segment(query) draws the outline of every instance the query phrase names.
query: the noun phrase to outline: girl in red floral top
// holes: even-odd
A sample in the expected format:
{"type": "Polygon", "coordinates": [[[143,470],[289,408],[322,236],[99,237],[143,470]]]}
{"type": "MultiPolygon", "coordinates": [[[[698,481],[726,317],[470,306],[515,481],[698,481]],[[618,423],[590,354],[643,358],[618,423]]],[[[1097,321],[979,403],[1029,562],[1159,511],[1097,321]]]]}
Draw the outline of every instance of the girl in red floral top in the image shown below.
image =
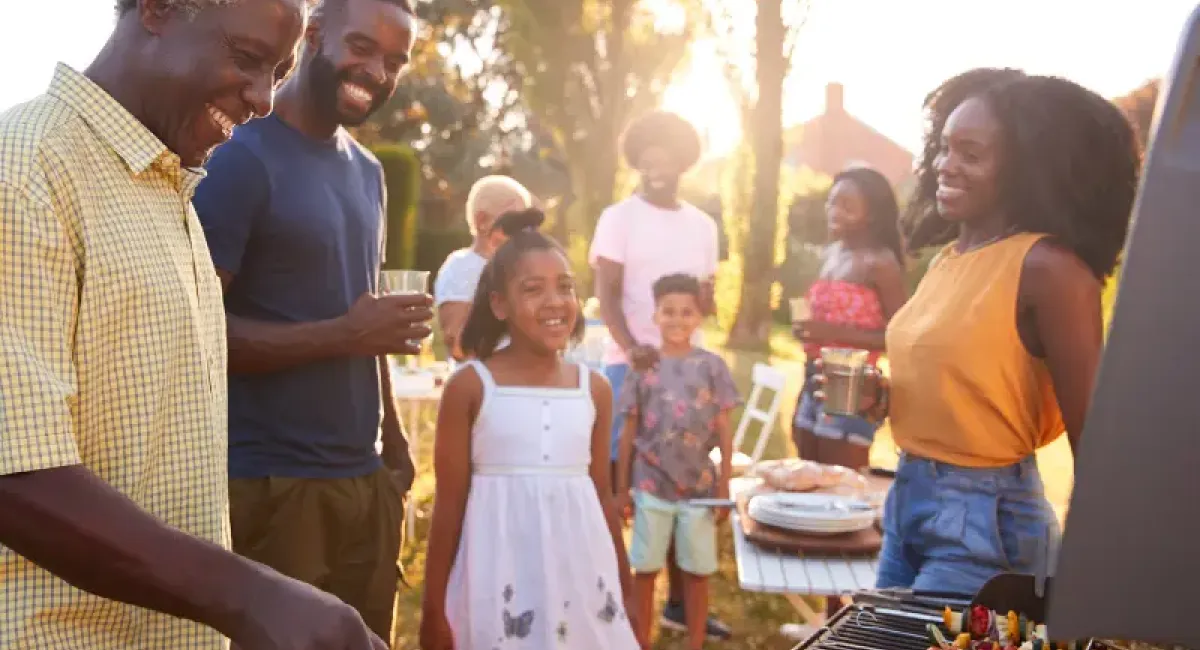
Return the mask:
{"type": "Polygon", "coordinates": [[[884,347],[884,331],[888,321],[906,299],[903,277],[903,253],[898,224],[897,198],[886,178],[873,169],[859,167],[845,170],[835,177],[826,205],[830,242],[823,252],[820,274],[806,294],[811,314],[808,320],[793,323],[794,334],[802,341],[809,361],[805,386],[801,393],[792,434],[801,458],[824,463],[842,465],[856,470],[868,465],[870,447],[878,425],[862,418],[826,415],[814,395],[812,361],[819,358],[823,346],[850,347],[872,351],[871,362],[875,362],[884,347]]]}

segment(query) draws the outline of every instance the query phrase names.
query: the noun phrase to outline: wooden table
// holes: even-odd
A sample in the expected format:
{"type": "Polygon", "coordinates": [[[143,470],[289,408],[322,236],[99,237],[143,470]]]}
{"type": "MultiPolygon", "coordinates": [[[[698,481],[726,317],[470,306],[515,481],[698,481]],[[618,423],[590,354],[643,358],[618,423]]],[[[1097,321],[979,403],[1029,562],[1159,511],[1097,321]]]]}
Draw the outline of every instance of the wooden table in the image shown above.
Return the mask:
{"type": "MultiPolygon", "coordinates": [[[[809,625],[820,625],[825,615],[814,610],[802,597],[807,596],[840,596],[845,598],[856,591],[875,588],[877,558],[856,556],[832,557],[808,557],[765,550],[754,545],[745,538],[738,514],[734,513],[730,517],[738,575],[739,585],[743,590],[764,593],[772,593],[784,596],[809,625]]],[[[731,483],[731,492],[737,494],[753,486],[757,482],[752,479],[734,479],[731,483]]]]}
{"type": "Polygon", "coordinates": [[[847,557],[806,557],[763,550],[747,541],[742,530],[738,514],[733,514],[730,519],[733,535],[739,586],[746,591],[781,594],[787,599],[808,624],[816,624],[823,620],[824,615],[815,611],[801,596],[848,596],[856,591],[875,588],[877,558],[847,557]]]}

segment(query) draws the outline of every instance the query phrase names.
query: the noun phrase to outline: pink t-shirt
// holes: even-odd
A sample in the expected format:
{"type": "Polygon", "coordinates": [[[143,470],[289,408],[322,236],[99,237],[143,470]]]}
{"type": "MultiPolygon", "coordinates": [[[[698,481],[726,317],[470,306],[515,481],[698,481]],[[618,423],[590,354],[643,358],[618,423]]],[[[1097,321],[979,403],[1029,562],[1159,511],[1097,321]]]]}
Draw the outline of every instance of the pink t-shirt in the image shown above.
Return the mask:
{"type": "MultiPolygon", "coordinates": [[[[593,268],[600,257],[624,265],[622,309],[631,333],[638,343],[661,346],[661,334],[653,322],[654,304],[652,284],[663,276],[678,273],[691,274],[702,280],[715,276],[719,253],[716,222],[710,216],[690,204],[682,203],[678,209],[670,210],[657,207],[635,195],[607,208],[600,216],[589,254],[589,262],[593,268]]],[[[604,358],[606,364],[627,364],[624,352],[614,343],[610,343],[604,358]]]]}

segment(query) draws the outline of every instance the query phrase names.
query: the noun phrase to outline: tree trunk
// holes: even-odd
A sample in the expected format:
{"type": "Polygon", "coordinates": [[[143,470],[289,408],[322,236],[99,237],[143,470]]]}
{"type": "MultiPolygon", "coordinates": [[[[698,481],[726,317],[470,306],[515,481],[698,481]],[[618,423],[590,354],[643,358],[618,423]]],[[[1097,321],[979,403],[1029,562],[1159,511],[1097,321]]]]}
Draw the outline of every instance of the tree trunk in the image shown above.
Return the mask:
{"type": "Polygon", "coordinates": [[[618,141],[627,113],[626,107],[630,100],[626,94],[630,67],[625,35],[631,21],[635,0],[612,0],[609,4],[610,15],[609,28],[605,35],[606,46],[608,51],[607,68],[597,72],[601,82],[598,111],[594,118],[594,131],[591,135],[591,149],[583,154],[591,160],[589,178],[585,180],[588,190],[586,220],[584,226],[590,239],[601,211],[614,201],[617,172],[619,165],[618,141]]]}
{"type": "Polygon", "coordinates": [[[782,106],[783,84],[787,69],[783,54],[785,33],[782,15],[782,0],[759,0],[756,21],[756,76],[758,95],[752,110],[752,144],[755,163],[751,212],[742,254],[743,268],[740,307],[727,343],[732,347],[743,349],[768,349],[771,321],[770,296],[775,264],[775,246],[778,212],[780,169],[782,158],[782,106]]]}

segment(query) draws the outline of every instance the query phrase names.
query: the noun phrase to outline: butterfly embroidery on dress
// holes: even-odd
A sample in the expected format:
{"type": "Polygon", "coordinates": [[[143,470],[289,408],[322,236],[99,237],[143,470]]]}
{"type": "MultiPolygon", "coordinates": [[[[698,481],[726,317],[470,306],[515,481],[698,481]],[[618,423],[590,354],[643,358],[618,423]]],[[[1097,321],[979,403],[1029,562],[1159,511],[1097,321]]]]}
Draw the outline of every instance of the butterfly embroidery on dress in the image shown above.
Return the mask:
{"type": "Polygon", "coordinates": [[[607,623],[612,623],[618,613],[617,603],[611,591],[606,594],[606,602],[604,607],[597,614],[600,619],[601,620],[607,623]]]}
{"type": "Polygon", "coordinates": [[[529,636],[531,632],[535,614],[533,610],[528,610],[516,617],[513,617],[508,610],[503,610],[503,619],[505,634],[505,638],[514,638],[523,639],[529,636]]]}

